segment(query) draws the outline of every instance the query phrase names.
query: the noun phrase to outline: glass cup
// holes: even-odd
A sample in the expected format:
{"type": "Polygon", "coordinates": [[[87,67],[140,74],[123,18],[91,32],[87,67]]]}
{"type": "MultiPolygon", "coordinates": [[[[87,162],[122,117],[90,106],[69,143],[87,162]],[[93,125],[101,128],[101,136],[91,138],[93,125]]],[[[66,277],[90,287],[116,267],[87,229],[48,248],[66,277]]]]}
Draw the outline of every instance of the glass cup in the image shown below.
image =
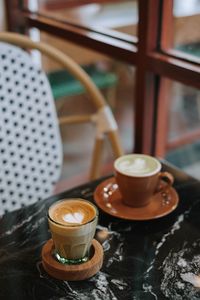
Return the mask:
{"type": "Polygon", "coordinates": [[[49,226],[54,244],[55,248],[55,252],[54,253],[56,258],[60,263],[69,264],[79,264],[88,261],[90,254],[90,250],[93,238],[95,234],[97,222],[98,222],[98,211],[95,205],[88,201],[83,199],[77,198],[73,198],[69,199],[64,199],[54,203],[55,204],[51,205],[48,211],[48,218],[49,226]]]}

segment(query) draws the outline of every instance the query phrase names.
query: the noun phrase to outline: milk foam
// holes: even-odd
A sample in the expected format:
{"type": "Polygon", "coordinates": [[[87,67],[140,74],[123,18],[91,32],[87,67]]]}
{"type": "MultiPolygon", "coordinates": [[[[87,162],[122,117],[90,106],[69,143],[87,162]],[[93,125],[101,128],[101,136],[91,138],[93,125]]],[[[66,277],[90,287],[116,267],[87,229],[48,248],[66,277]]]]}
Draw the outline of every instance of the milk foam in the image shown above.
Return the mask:
{"type": "Polygon", "coordinates": [[[118,158],[115,162],[115,168],[120,172],[126,175],[134,176],[144,176],[148,175],[148,176],[156,173],[160,171],[161,165],[158,160],[150,156],[142,154],[129,154],[118,158]]]}
{"type": "Polygon", "coordinates": [[[139,158],[137,158],[132,161],[123,161],[119,163],[119,169],[123,172],[125,172],[130,174],[141,173],[149,173],[151,170],[148,165],[145,159],[139,158]]]}
{"type": "Polygon", "coordinates": [[[74,212],[76,213],[68,213],[62,216],[63,220],[68,223],[81,224],[84,218],[84,215],[83,214],[79,212],[74,212]]]}

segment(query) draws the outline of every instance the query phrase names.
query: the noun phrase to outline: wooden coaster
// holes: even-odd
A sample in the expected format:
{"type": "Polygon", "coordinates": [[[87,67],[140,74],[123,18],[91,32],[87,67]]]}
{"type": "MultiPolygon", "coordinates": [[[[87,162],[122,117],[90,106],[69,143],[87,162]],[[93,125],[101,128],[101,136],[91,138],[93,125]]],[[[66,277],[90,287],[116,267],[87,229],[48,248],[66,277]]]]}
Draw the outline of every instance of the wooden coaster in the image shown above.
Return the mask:
{"type": "Polygon", "coordinates": [[[91,258],[87,262],[80,264],[74,265],[70,265],[59,263],[52,255],[54,248],[53,239],[49,239],[44,245],[42,249],[42,263],[44,268],[48,274],[55,278],[63,280],[72,281],[84,280],[93,276],[99,271],[102,266],[103,260],[103,249],[101,245],[97,240],[93,239],[91,249],[91,258]]]}

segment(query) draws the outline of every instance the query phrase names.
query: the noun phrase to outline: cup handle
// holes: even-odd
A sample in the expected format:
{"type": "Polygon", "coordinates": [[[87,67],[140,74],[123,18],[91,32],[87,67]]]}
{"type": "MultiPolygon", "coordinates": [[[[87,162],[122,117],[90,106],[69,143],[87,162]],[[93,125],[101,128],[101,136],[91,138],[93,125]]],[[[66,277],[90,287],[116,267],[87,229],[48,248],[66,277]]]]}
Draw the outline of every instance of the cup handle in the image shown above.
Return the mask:
{"type": "Polygon", "coordinates": [[[171,173],[164,171],[166,172],[160,172],[159,175],[159,183],[157,191],[158,192],[163,190],[167,188],[165,187],[169,187],[173,185],[174,181],[174,177],[171,173]],[[161,180],[165,182],[165,184],[162,183],[161,180]]]}

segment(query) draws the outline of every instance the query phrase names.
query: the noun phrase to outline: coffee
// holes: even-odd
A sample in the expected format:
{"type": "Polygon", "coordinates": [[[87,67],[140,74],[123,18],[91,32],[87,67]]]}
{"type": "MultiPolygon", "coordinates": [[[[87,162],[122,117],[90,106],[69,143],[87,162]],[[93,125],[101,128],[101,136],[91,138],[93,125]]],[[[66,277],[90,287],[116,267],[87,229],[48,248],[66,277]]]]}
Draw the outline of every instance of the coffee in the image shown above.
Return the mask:
{"type": "Polygon", "coordinates": [[[95,233],[97,222],[98,217],[98,213],[96,208],[93,204],[88,201],[81,199],[66,199],[57,202],[49,208],[49,225],[54,243],[55,247],[55,251],[57,259],[61,262],[68,263],[78,263],[86,261],[88,259],[90,247],[95,233]]]}
{"type": "Polygon", "coordinates": [[[154,174],[160,171],[161,167],[160,163],[155,159],[146,155],[139,154],[135,155],[130,154],[132,155],[126,155],[116,160],[115,164],[115,168],[122,173],[126,175],[133,176],[149,176],[154,174]]]}
{"type": "Polygon", "coordinates": [[[79,225],[87,223],[91,221],[96,215],[96,209],[88,202],[81,200],[75,199],[77,200],[72,200],[60,201],[51,207],[49,211],[49,215],[51,219],[60,224],[65,225],[71,225],[75,224],[79,225]]]}
{"type": "Polygon", "coordinates": [[[151,201],[151,197],[159,190],[161,181],[165,180],[167,185],[169,186],[173,184],[173,177],[171,173],[165,172],[160,172],[161,168],[161,163],[155,158],[151,156],[142,154],[130,154],[128,155],[124,155],[115,160],[114,164],[115,176],[118,187],[122,197],[122,201],[127,205],[134,207],[139,207],[146,206],[151,201]]]}

